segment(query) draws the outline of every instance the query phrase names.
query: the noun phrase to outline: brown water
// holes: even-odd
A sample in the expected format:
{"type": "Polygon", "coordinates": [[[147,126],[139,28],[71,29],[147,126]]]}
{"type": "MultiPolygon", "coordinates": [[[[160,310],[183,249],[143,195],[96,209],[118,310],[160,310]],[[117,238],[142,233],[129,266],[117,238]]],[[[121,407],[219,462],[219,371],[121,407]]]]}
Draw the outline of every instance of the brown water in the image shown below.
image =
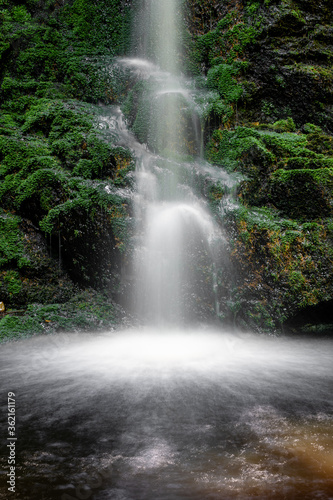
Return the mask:
{"type": "MultiPolygon", "coordinates": [[[[197,331],[126,331],[84,336],[64,335],[36,338],[2,346],[0,355],[1,371],[2,403],[6,404],[6,392],[13,391],[16,395],[18,469],[15,494],[9,494],[4,484],[1,498],[61,500],[89,498],[121,500],[246,499],[333,499],[333,399],[332,340],[318,339],[259,338],[255,336],[228,332],[215,332],[205,328],[197,331]]],[[[2,481],[7,470],[7,450],[2,439],[2,481]]]]}

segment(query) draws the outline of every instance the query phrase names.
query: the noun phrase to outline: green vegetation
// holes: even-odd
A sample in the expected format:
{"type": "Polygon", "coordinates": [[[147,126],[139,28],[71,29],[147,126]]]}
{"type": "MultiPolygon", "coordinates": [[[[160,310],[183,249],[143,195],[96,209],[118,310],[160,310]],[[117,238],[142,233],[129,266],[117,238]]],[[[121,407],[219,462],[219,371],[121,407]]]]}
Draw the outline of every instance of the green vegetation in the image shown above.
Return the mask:
{"type": "Polygon", "coordinates": [[[110,328],[121,321],[121,311],[107,296],[90,289],[80,292],[73,296],[65,303],[59,304],[55,303],[50,305],[32,304],[28,306],[24,314],[17,316],[13,314],[9,310],[7,315],[0,319],[0,342],[6,341],[15,338],[19,338],[46,333],[50,334],[58,332],[87,331],[92,331],[110,328]]]}
{"type": "Polygon", "coordinates": [[[230,65],[231,64],[219,64],[213,67],[208,71],[207,78],[207,87],[213,90],[217,90],[226,103],[237,102],[240,98],[243,92],[242,87],[238,85],[234,77],[239,73],[241,69],[246,64],[242,63],[230,65]]]}
{"type": "MultiPolygon", "coordinates": [[[[76,317],[72,326],[79,325],[80,321],[74,311],[74,306],[60,306],[68,301],[79,287],[93,286],[114,294],[118,287],[116,270],[118,255],[124,251],[128,237],[128,202],[118,192],[118,188],[130,187],[134,162],[130,151],[112,145],[112,135],[98,128],[98,116],[102,111],[92,104],[118,102],[123,99],[126,84],[119,68],[110,69],[113,57],[124,51],[129,42],[130,9],[117,0],[98,2],[98,6],[84,0],[62,4],[45,0],[41,2],[1,0],[0,5],[0,203],[0,301],[5,302],[6,312],[13,308],[28,313],[16,317],[14,312],[2,317],[0,330],[6,338],[21,333],[37,333],[45,330],[45,325],[41,326],[40,318],[32,314],[32,304],[55,304],[58,309],[68,309],[68,318],[63,320],[70,329],[71,315],[76,317]],[[95,251],[97,264],[92,268],[91,254],[95,251]]],[[[93,327],[94,321],[84,320],[81,327],[93,327]]],[[[107,310],[100,306],[100,312],[108,318],[107,310]]]]}
{"type": "Polygon", "coordinates": [[[304,133],[298,132],[292,119],[288,118],[271,124],[255,124],[251,126],[215,130],[207,146],[206,155],[210,161],[232,171],[240,171],[246,176],[238,189],[239,208],[231,209],[223,219],[230,237],[230,253],[234,271],[237,277],[233,294],[240,305],[236,317],[226,302],[225,318],[229,316],[238,324],[275,332],[293,312],[318,303],[331,295],[330,276],[333,259],[332,233],[333,189],[333,160],[332,137],[324,133],[320,127],[308,123],[303,127],[304,133]]]}
{"type": "Polygon", "coordinates": [[[221,165],[230,170],[239,170],[247,176],[247,182],[243,183],[240,192],[243,201],[248,205],[263,206],[269,204],[280,210],[283,215],[302,220],[328,216],[332,215],[332,192],[333,160],[332,137],[324,133],[317,127],[307,123],[307,130],[311,132],[306,134],[282,132],[287,129],[294,130],[294,122],[290,119],[278,121],[272,125],[259,125],[253,128],[245,127],[239,127],[234,130],[215,130],[207,147],[207,159],[216,164],[221,165]]]}
{"type": "Polygon", "coordinates": [[[330,240],[327,236],[332,219],[326,219],[311,223],[300,223],[295,220],[281,218],[276,210],[267,208],[251,208],[241,207],[228,215],[227,226],[233,233],[231,257],[234,268],[242,276],[246,276],[246,281],[238,288],[238,299],[242,304],[242,315],[239,319],[240,323],[251,324],[254,329],[261,328],[274,331],[296,310],[316,304],[324,299],[329,289],[330,271],[333,261],[333,248],[330,240]]]}
{"type": "MultiPolygon", "coordinates": [[[[215,65],[217,60],[222,61],[228,64],[232,64],[235,60],[240,58],[243,54],[245,49],[250,43],[254,41],[260,30],[261,21],[259,16],[257,21],[253,25],[249,20],[242,16],[236,10],[232,10],[216,23],[216,28],[209,31],[195,38],[194,47],[190,59],[198,64],[204,62],[210,65],[215,65]]],[[[248,9],[248,14],[255,15],[257,8],[257,3],[255,8],[248,9]]]]}

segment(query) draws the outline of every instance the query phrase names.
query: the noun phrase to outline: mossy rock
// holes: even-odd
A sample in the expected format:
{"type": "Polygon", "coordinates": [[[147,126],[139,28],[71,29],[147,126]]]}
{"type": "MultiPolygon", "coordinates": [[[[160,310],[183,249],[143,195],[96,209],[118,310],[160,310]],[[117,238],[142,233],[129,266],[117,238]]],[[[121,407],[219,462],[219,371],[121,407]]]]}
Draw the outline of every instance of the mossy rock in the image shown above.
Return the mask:
{"type": "Polygon", "coordinates": [[[19,315],[15,311],[7,310],[7,314],[0,318],[0,343],[15,339],[23,338],[43,334],[52,334],[60,332],[64,333],[101,330],[111,329],[122,321],[124,314],[121,308],[114,303],[106,294],[98,293],[92,289],[85,289],[74,294],[64,303],[51,303],[47,305],[39,303],[32,303],[27,307],[26,311],[21,311],[19,315]]]}
{"type": "Polygon", "coordinates": [[[1,232],[0,237],[0,297],[7,307],[23,307],[32,302],[51,302],[55,300],[63,302],[69,299],[72,295],[75,287],[65,272],[59,269],[58,262],[50,256],[46,240],[39,230],[28,220],[9,214],[5,214],[0,217],[1,232]]]}
{"type": "MultiPolygon", "coordinates": [[[[332,218],[315,222],[301,222],[282,217],[276,209],[239,207],[228,213],[225,222],[225,226],[230,239],[231,255],[231,263],[234,272],[230,300],[234,308],[239,304],[233,321],[240,326],[247,326],[264,331],[278,331],[285,322],[299,311],[307,307],[333,298],[333,289],[330,271],[333,260],[333,241],[331,235],[332,218]]],[[[220,309],[226,308],[225,314],[228,314],[228,303],[220,309]]]]}
{"type": "Polygon", "coordinates": [[[296,219],[306,219],[310,220],[325,217],[331,216],[333,212],[333,201],[332,197],[333,185],[333,168],[320,168],[315,170],[307,169],[296,169],[288,171],[284,170],[277,170],[271,177],[269,189],[270,200],[283,214],[296,219]]]}
{"type": "Polygon", "coordinates": [[[243,127],[239,127],[234,130],[218,130],[214,132],[208,145],[206,153],[207,159],[213,163],[223,166],[233,165],[235,169],[239,169],[245,173],[249,173],[251,167],[256,171],[262,167],[268,167],[274,161],[275,157],[265,146],[261,140],[260,133],[254,129],[243,127]]]}

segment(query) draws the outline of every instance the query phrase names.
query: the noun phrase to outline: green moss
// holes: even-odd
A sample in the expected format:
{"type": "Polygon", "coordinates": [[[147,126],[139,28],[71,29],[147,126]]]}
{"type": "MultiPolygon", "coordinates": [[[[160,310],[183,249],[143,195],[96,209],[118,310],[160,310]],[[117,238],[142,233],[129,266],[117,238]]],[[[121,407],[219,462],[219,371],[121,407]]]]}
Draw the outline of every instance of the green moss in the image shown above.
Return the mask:
{"type": "Polygon", "coordinates": [[[232,245],[231,259],[234,266],[234,272],[239,272],[246,277],[237,291],[238,299],[243,305],[242,313],[246,317],[245,321],[253,326],[273,330],[291,314],[300,308],[318,303],[327,293],[329,270],[332,264],[333,254],[333,248],[326,236],[331,219],[324,221],[303,223],[281,217],[277,211],[269,208],[250,208],[240,207],[227,215],[227,228],[231,224],[234,229],[231,233],[232,245]],[[235,236],[235,226],[237,231],[237,236],[235,236]]]}
{"type": "Polygon", "coordinates": [[[48,305],[34,304],[29,305],[26,312],[23,315],[17,316],[10,314],[0,319],[0,342],[8,341],[14,338],[20,338],[45,333],[52,334],[60,331],[62,332],[102,330],[109,328],[120,321],[121,313],[120,309],[105,295],[98,293],[91,289],[87,289],[74,295],[64,304],[57,303],[48,305]]]}
{"type": "Polygon", "coordinates": [[[278,131],[281,132],[295,132],[296,128],[295,124],[292,118],[290,116],[289,118],[280,120],[274,123],[272,127],[273,127],[273,129],[278,131]]]}
{"type": "Polygon", "coordinates": [[[43,333],[44,329],[40,322],[36,319],[26,316],[24,317],[7,315],[0,320],[0,342],[8,341],[14,338],[31,336],[36,334],[43,333]]]}
{"type": "Polygon", "coordinates": [[[6,286],[9,293],[9,294],[13,295],[17,294],[21,291],[22,287],[22,283],[18,272],[16,271],[9,271],[5,273],[4,278],[5,286],[6,286]]]}
{"type": "Polygon", "coordinates": [[[217,90],[226,103],[235,102],[239,100],[242,95],[243,91],[242,87],[238,84],[234,77],[239,73],[240,69],[240,65],[220,64],[212,67],[208,72],[207,77],[207,84],[209,88],[213,90],[217,90]]]}
{"type": "Polygon", "coordinates": [[[256,130],[244,127],[239,127],[234,130],[218,130],[214,132],[210,141],[208,144],[206,153],[207,159],[213,163],[235,169],[239,168],[244,171],[240,166],[240,159],[245,166],[247,162],[247,157],[255,156],[258,162],[263,165],[268,165],[274,161],[275,157],[272,152],[267,149],[261,138],[260,133],[256,130]]]}
{"type": "Polygon", "coordinates": [[[100,1],[98,5],[94,5],[88,0],[75,0],[72,4],[67,5],[63,11],[62,16],[73,28],[74,34],[81,40],[88,41],[91,45],[104,46],[116,53],[123,52],[126,47],[129,43],[129,30],[130,12],[128,7],[123,8],[119,0],[100,1]]]}
{"type": "Polygon", "coordinates": [[[229,11],[224,18],[218,21],[215,29],[211,30],[204,34],[196,38],[191,58],[199,64],[208,60],[209,64],[216,64],[216,57],[220,62],[231,64],[237,59],[241,57],[246,47],[253,42],[260,32],[260,27],[261,21],[258,17],[253,24],[251,17],[255,12],[255,7],[252,7],[252,13],[247,10],[247,14],[250,15],[249,19],[243,19],[236,10],[229,11]]]}
{"type": "Polygon", "coordinates": [[[310,123],[306,123],[303,127],[305,133],[322,133],[322,129],[320,127],[310,123]]]}
{"type": "Polygon", "coordinates": [[[17,216],[3,212],[0,215],[0,267],[10,264],[20,267],[24,265],[28,265],[28,262],[25,256],[25,250],[23,242],[23,236],[19,229],[20,218],[17,216]]]}
{"type": "Polygon", "coordinates": [[[289,280],[291,288],[294,292],[301,292],[304,287],[306,280],[302,273],[299,271],[295,271],[290,272],[289,280]]]}

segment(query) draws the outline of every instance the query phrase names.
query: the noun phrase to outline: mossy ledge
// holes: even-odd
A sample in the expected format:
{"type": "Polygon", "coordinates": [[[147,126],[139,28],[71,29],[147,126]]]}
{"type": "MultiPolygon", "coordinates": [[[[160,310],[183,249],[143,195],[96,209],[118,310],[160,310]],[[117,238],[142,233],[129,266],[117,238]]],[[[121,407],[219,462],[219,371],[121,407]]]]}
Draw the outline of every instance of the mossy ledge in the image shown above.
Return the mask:
{"type": "Polygon", "coordinates": [[[234,275],[229,285],[232,289],[230,297],[221,309],[224,319],[244,327],[249,325],[254,329],[277,332],[284,328],[286,322],[292,324],[291,318],[301,311],[332,300],[333,292],[331,273],[333,262],[333,199],[332,195],[333,167],[333,138],[313,124],[306,124],[301,131],[296,131],[294,123],[290,120],[269,124],[218,130],[214,132],[206,150],[207,158],[231,171],[241,171],[244,177],[237,190],[238,204],[223,217],[222,221],[228,234],[230,257],[234,275]]]}

